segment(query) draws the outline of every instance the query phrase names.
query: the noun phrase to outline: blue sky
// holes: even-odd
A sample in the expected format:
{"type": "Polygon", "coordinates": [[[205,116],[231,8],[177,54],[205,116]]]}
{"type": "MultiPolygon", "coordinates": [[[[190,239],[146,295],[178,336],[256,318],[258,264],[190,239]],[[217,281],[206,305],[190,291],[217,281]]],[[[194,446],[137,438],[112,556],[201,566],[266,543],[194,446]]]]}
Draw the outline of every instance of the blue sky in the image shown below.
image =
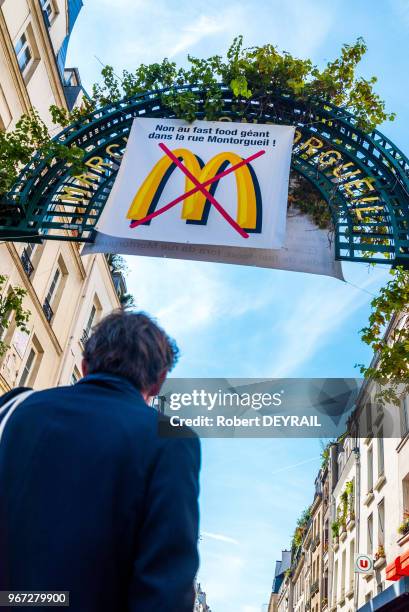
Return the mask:
{"type": "MultiPolygon", "coordinates": [[[[364,264],[344,265],[344,276],[361,290],[334,279],[301,274],[224,265],[129,257],[129,290],[135,295],[138,307],[152,313],[177,340],[183,353],[174,375],[198,377],[356,376],[355,362],[368,362],[371,353],[359,341],[358,330],[366,324],[371,296],[386,279],[385,267],[369,271],[364,264]]],[[[390,110],[399,113],[396,122],[381,127],[404,152],[409,150],[408,110],[406,84],[409,23],[409,0],[386,0],[374,3],[370,0],[293,0],[287,4],[276,0],[209,1],[132,0],[86,0],[71,41],[69,63],[79,66],[86,88],[98,79],[101,62],[112,64],[118,70],[170,57],[182,63],[188,52],[200,56],[224,52],[234,35],[243,34],[247,45],[271,43],[320,64],[336,56],[343,42],[352,42],[362,34],[370,48],[361,68],[362,76],[379,76],[378,90],[390,110]]],[[[260,612],[269,597],[275,560],[288,544],[298,515],[312,500],[314,478],[319,466],[320,443],[316,440],[301,441],[253,440],[206,440],[203,444],[201,511],[201,567],[199,575],[213,612],[260,612]]]]}

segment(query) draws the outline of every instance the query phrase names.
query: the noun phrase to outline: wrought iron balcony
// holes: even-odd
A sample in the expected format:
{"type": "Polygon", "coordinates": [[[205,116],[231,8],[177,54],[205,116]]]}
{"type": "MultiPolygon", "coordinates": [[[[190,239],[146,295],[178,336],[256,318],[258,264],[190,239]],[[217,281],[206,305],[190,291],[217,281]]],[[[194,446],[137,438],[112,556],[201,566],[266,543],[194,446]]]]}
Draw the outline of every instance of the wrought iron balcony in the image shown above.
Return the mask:
{"type": "Polygon", "coordinates": [[[28,277],[32,277],[31,276],[34,270],[34,267],[31,261],[27,251],[26,248],[24,248],[21,255],[21,261],[25,272],[28,277]]]}
{"type": "Polygon", "coordinates": [[[45,298],[45,300],[43,304],[43,311],[48,322],[51,322],[52,319],[54,314],[50,304],[47,298],[45,298]]]}
{"type": "Polygon", "coordinates": [[[315,595],[319,590],[319,580],[317,580],[311,585],[310,590],[311,596],[315,595]]]}
{"type": "Polygon", "coordinates": [[[313,540],[311,546],[313,553],[319,544],[320,542],[320,537],[318,534],[313,540]]]}
{"type": "Polygon", "coordinates": [[[89,333],[85,328],[82,333],[80,341],[84,347],[89,337],[89,333]]]}

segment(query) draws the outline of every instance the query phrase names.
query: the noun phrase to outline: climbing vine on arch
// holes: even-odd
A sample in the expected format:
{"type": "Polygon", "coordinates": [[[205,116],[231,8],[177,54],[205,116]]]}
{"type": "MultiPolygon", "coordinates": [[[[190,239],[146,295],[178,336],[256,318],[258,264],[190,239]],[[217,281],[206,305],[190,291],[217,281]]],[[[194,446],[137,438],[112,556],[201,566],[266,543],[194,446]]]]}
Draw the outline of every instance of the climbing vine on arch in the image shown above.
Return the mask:
{"type": "MultiPolygon", "coordinates": [[[[195,118],[199,101],[202,101],[206,120],[219,119],[223,108],[223,94],[218,84],[222,82],[230,87],[233,93],[233,111],[238,118],[245,117],[253,98],[257,98],[261,115],[275,92],[289,92],[295,97],[306,102],[314,98],[330,102],[353,113],[361,130],[369,132],[385,121],[394,119],[395,115],[386,110],[384,102],[375,91],[376,77],[365,78],[358,75],[358,67],[366,51],[365,42],[360,37],[355,43],[343,45],[338,57],[321,67],[315,66],[311,60],[299,58],[270,44],[245,48],[242,36],[237,36],[224,56],[216,55],[205,58],[188,57],[186,65],[181,67],[166,58],[161,62],[140,65],[134,71],[124,70],[118,75],[113,67],[106,65],[102,71],[102,81],[94,86],[90,96],[84,99],[82,107],[69,112],[65,109],[53,106],[49,109],[54,125],[64,127],[74,122],[81,121],[91,112],[103,106],[150,91],[157,92],[164,107],[171,115],[191,121],[195,118]]],[[[45,159],[65,159],[70,165],[73,176],[81,172],[84,151],[77,147],[68,147],[52,139],[48,129],[34,110],[20,119],[14,131],[0,134],[0,198],[9,191],[18,176],[22,166],[29,162],[34,154],[45,159]]],[[[395,308],[400,301],[395,299],[400,286],[407,286],[409,280],[408,271],[400,270],[397,284],[387,286],[374,307],[374,314],[363,334],[363,339],[376,351],[380,350],[386,367],[396,374],[405,372],[409,348],[402,332],[392,355],[379,339],[384,327],[378,321],[379,316],[388,324],[389,311],[381,314],[379,308],[395,308]]],[[[331,220],[328,205],[306,180],[297,175],[290,185],[289,205],[293,210],[308,214],[320,228],[330,228],[331,220]]],[[[372,369],[363,367],[364,376],[373,376],[372,369]]]]}

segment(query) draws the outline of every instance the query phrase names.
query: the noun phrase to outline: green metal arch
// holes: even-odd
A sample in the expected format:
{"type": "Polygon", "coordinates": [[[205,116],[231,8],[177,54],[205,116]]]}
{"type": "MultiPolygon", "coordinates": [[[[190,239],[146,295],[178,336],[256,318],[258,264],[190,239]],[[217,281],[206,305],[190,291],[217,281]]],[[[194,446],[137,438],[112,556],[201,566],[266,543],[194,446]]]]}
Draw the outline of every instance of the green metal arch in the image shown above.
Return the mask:
{"type": "MultiPolygon", "coordinates": [[[[244,120],[248,122],[292,125],[296,127],[296,138],[293,150],[292,168],[307,179],[321,194],[329,206],[334,224],[336,258],[342,260],[371,261],[409,267],[409,161],[395,145],[377,130],[367,134],[358,129],[355,117],[343,109],[317,99],[302,100],[286,93],[275,92],[248,102],[245,111],[238,116],[237,101],[228,87],[220,85],[223,96],[223,109],[220,119],[228,120],[244,120]],[[366,202],[361,200],[368,197],[377,198],[366,202]],[[330,158],[332,163],[323,163],[330,158]]],[[[92,241],[95,225],[105,204],[119,168],[119,159],[107,154],[107,146],[114,145],[117,152],[124,150],[127,136],[135,117],[173,117],[172,113],[161,101],[162,91],[154,91],[117,102],[98,110],[62,131],[56,138],[56,142],[83,147],[88,161],[97,156],[107,162],[103,174],[89,170],[96,178],[92,189],[81,186],[70,174],[67,164],[57,160],[45,161],[37,157],[24,169],[0,211],[0,235],[6,239],[38,241],[42,239],[64,239],[86,242],[92,241]],[[63,189],[75,186],[83,195],[80,203],[62,197],[63,189]]],[[[197,117],[204,118],[201,90],[190,87],[198,94],[197,117]]]]}

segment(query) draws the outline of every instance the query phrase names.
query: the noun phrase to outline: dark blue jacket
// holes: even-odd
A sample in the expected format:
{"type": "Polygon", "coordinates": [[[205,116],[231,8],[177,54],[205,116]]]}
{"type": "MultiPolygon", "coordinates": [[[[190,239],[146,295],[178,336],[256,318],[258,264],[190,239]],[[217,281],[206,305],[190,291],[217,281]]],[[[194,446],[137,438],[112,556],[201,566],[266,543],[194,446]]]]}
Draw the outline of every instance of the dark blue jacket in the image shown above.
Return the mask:
{"type": "MultiPolygon", "coordinates": [[[[193,584],[198,565],[198,476],[200,464],[199,440],[193,437],[175,439],[157,436],[158,414],[147,406],[138,390],[125,379],[105,374],[87,376],[75,385],[36,392],[20,405],[9,419],[0,446],[0,590],[25,590],[70,591],[70,612],[191,612],[193,607],[193,584]]],[[[10,397],[10,393],[0,398],[0,407],[10,397]]]]}

